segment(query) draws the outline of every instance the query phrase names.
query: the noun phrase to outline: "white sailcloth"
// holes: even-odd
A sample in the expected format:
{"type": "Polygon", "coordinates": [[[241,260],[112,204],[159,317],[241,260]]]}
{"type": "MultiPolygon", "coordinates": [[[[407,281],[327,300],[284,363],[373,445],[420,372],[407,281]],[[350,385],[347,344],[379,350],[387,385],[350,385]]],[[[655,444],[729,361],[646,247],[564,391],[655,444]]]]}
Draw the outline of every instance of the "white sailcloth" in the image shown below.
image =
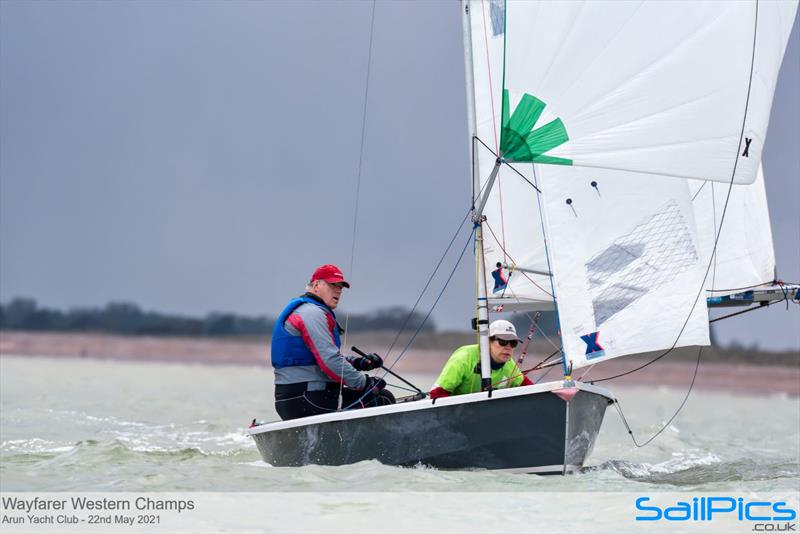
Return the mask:
{"type": "Polygon", "coordinates": [[[506,5],[505,87],[508,91],[510,122],[521,106],[535,121],[516,120],[524,129],[505,137],[511,147],[515,136],[534,136],[503,152],[512,159],[523,160],[525,150],[534,161],[624,170],[729,183],[753,183],[760,161],[776,80],[797,7],[797,1],[666,1],[624,2],[616,0],[508,1],[506,5]],[[545,109],[532,111],[531,102],[543,104],[545,109]]]}
{"type": "Polygon", "coordinates": [[[730,197],[725,208],[729,185],[689,180],[689,187],[692,197],[701,253],[704,263],[708,263],[712,253],[716,236],[719,231],[719,239],[709,275],[706,281],[706,288],[712,292],[708,295],[721,296],[735,293],[747,288],[771,282],[774,278],[775,268],[775,256],[764,181],[763,170],[759,169],[757,180],[751,185],[731,185],[730,197]],[[722,222],[723,209],[726,214],[722,222]]]}
{"type": "Polygon", "coordinates": [[[620,356],[682,346],[709,345],[709,331],[703,279],[705,267],[696,234],[692,205],[686,181],[616,171],[558,166],[536,165],[543,191],[562,339],[565,355],[575,369],[620,356]],[[648,186],[640,187],[646,178],[648,186]]]}
{"type": "Polygon", "coordinates": [[[484,238],[485,272],[490,273],[498,262],[517,268],[495,296],[495,303],[518,302],[532,309],[556,298],[565,355],[575,369],[619,356],[709,342],[704,276],[708,265],[707,246],[698,237],[687,179],[748,185],[756,179],[776,81],[798,1],[627,2],[595,0],[533,1],[469,1],[471,39],[469,80],[474,84],[474,134],[490,147],[474,150],[475,192],[481,189],[495,164],[494,151],[523,168],[524,174],[534,181],[530,162],[534,163],[541,194],[504,165],[485,211],[484,238]]]}

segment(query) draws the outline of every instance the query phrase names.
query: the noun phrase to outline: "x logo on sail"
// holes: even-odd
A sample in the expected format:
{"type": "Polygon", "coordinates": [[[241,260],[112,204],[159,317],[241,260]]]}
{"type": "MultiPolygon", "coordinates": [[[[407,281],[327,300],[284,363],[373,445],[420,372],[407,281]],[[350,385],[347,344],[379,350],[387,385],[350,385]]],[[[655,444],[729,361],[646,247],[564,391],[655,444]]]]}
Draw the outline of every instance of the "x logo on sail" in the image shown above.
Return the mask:
{"type": "Polygon", "coordinates": [[[585,356],[587,360],[601,357],[605,355],[604,348],[600,345],[598,340],[599,336],[599,331],[584,335],[580,337],[587,345],[585,356]]]}

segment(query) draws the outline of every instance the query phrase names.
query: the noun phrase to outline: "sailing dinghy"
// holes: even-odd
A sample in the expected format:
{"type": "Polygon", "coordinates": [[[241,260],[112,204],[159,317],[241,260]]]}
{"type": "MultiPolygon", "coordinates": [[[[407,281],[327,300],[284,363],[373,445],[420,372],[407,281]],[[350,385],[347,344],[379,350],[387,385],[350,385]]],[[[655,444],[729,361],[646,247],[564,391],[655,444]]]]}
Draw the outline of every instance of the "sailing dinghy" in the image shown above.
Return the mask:
{"type": "Polygon", "coordinates": [[[747,288],[752,301],[785,298],[798,287],[777,286],[781,294],[772,292],[774,258],[760,164],[777,76],[797,8],[797,2],[732,1],[670,2],[462,0],[463,16],[477,286],[477,325],[484,390],[480,393],[334,413],[254,426],[249,430],[264,460],[274,466],[341,465],[374,458],[388,465],[422,465],[451,469],[490,469],[537,473],[567,473],[580,468],[590,454],[613,393],[575,377],[612,358],[709,343],[708,306],[745,298],[737,288],[747,288]],[[509,389],[489,383],[488,325],[490,313],[554,309],[560,326],[562,379],[509,389]],[[499,263],[507,268],[506,283],[496,292],[488,291],[486,275],[499,263]],[[752,225],[747,232],[726,231],[727,225],[752,225]]]}

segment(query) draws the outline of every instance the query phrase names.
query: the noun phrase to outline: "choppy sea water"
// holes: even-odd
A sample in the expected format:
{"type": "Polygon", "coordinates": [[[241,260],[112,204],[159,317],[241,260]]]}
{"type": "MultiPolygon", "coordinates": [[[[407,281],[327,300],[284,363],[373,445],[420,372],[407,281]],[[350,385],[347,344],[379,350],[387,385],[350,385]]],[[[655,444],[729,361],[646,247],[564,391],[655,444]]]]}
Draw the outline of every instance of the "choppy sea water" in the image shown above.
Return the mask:
{"type": "MultiPolygon", "coordinates": [[[[650,446],[634,448],[615,409],[609,409],[588,466],[581,474],[564,477],[548,477],[480,471],[442,471],[425,467],[397,468],[371,461],[343,467],[276,468],[263,463],[245,428],[251,419],[273,420],[271,371],[265,368],[127,362],[74,359],[0,357],[0,491],[378,491],[629,491],[796,491],[800,484],[800,399],[781,395],[755,396],[694,391],[680,416],[650,446]]],[[[613,388],[640,442],[655,432],[680,404],[685,391],[666,388],[613,388]]],[[[412,382],[427,388],[434,377],[409,375],[412,382]]]]}

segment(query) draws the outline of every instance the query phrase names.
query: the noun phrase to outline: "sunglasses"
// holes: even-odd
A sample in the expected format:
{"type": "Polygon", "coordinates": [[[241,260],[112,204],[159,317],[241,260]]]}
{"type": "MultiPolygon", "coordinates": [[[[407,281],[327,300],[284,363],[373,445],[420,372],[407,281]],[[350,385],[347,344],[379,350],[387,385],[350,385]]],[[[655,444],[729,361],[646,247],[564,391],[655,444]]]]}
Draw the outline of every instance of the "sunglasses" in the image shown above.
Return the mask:
{"type": "Polygon", "coordinates": [[[518,344],[518,341],[514,340],[505,340],[497,338],[495,338],[495,341],[501,346],[506,346],[510,345],[512,348],[516,348],[518,344]]]}

